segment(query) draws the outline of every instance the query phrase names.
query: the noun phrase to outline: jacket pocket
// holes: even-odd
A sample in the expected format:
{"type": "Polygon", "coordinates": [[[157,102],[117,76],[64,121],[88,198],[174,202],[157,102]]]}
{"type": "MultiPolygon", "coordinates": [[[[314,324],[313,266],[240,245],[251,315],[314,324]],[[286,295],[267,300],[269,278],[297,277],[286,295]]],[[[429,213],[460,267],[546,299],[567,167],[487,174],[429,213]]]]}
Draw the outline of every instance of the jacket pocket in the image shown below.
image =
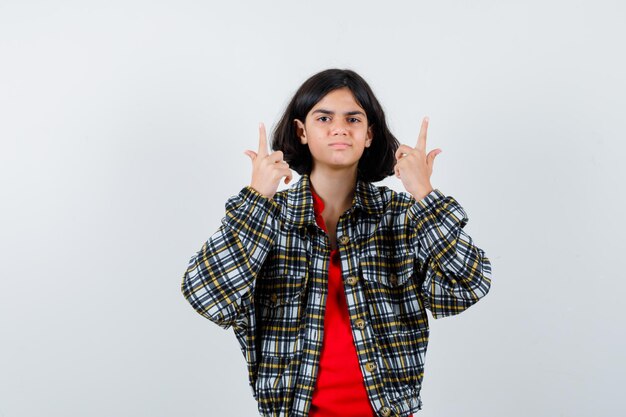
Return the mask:
{"type": "Polygon", "coordinates": [[[414,253],[405,253],[407,254],[388,256],[384,255],[362,255],[360,259],[360,270],[363,280],[371,318],[374,325],[374,330],[379,334],[420,331],[427,330],[427,318],[421,298],[414,253]]]}
{"type": "Polygon", "coordinates": [[[262,305],[275,308],[293,303],[302,295],[304,287],[305,274],[282,274],[280,275],[270,275],[260,276],[255,283],[255,298],[258,303],[262,305]]]}
{"type": "Polygon", "coordinates": [[[383,383],[390,393],[400,394],[400,396],[407,394],[407,390],[412,391],[419,388],[423,379],[424,367],[424,361],[428,339],[428,330],[410,332],[390,333],[377,337],[385,367],[385,371],[383,375],[383,383]]]}
{"type": "Polygon", "coordinates": [[[391,256],[383,254],[380,255],[368,254],[361,255],[360,262],[364,278],[368,283],[377,283],[390,288],[394,288],[401,287],[406,284],[413,274],[415,267],[415,255],[409,252],[408,254],[391,256]]]}
{"type": "Polygon", "coordinates": [[[261,350],[261,355],[268,356],[282,356],[295,354],[297,346],[297,340],[299,336],[301,318],[304,310],[303,301],[305,276],[300,275],[275,276],[263,277],[257,281],[255,289],[255,309],[257,317],[257,342],[261,350]]]}
{"type": "Polygon", "coordinates": [[[306,275],[302,274],[284,274],[279,275],[270,275],[260,276],[255,283],[255,300],[264,313],[263,318],[287,318],[292,316],[291,312],[288,308],[295,305],[299,305],[304,291],[306,275]]]}

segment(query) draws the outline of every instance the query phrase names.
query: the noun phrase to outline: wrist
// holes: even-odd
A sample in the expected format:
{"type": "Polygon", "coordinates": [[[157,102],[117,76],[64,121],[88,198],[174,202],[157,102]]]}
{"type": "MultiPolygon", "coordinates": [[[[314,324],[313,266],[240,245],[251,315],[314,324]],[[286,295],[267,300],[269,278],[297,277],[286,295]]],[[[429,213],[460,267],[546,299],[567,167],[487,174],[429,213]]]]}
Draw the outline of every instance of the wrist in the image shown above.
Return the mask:
{"type": "Polygon", "coordinates": [[[248,187],[255,193],[263,197],[271,200],[274,194],[269,194],[265,192],[262,187],[259,187],[252,184],[251,183],[248,187]]]}
{"type": "Polygon", "coordinates": [[[429,186],[421,188],[421,189],[410,193],[415,199],[415,200],[419,201],[423,199],[433,191],[434,189],[430,184],[429,186]]]}

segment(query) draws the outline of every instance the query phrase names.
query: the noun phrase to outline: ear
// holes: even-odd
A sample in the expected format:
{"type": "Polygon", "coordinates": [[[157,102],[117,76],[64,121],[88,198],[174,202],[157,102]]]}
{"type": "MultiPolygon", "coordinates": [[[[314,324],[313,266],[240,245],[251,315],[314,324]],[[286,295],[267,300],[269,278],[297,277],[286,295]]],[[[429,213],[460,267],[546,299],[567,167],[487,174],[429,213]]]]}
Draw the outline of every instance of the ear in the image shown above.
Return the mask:
{"type": "Polygon", "coordinates": [[[368,127],[367,138],[365,142],[365,147],[370,147],[373,139],[373,125],[371,125],[368,127]]]}
{"type": "Polygon", "coordinates": [[[306,144],[307,143],[305,126],[304,125],[299,119],[294,119],[294,122],[296,126],[296,132],[298,137],[299,137],[302,144],[306,144]]]}

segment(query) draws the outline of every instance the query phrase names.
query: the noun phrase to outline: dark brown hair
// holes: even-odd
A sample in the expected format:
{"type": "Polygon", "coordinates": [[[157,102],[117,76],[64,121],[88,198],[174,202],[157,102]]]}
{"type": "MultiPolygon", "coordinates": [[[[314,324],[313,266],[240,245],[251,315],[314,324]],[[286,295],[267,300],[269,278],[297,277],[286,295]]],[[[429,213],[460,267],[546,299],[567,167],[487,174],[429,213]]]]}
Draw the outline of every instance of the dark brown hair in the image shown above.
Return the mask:
{"type": "Polygon", "coordinates": [[[387,127],[384,111],[366,81],[354,71],[347,69],[327,69],[312,76],[303,83],[292,98],[278,124],[273,130],[271,147],[274,151],[279,150],[283,152],[284,159],[299,175],[310,174],[313,167],[312,156],[307,145],[301,143],[298,137],[294,119],[299,119],[304,123],[306,117],[310,110],[327,94],[333,90],[346,87],[351,91],[357,103],[365,110],[369,127],[372,126],[373,136],[371,145],[365,149],[358,163],[357,179],[370,182],[376,182],[394,174],[395,152],[400,144],[387,127]]]}

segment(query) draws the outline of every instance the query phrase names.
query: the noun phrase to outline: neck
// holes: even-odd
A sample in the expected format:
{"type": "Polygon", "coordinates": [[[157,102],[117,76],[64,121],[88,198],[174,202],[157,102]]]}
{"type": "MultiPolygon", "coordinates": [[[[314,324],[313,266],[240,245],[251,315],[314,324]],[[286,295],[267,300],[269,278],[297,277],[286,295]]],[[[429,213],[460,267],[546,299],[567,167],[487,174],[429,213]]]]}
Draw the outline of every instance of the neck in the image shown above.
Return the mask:
{"type": "Polygon", "coordinates": [[[357,175],[356,169],[349,170],[336,170],[330,171],[326,170],[314,169],[309,176],[311,185],[317,194],[323,199],[325,207],[324,211],[330,210],[334,212],[338,211],[342,212],[351,207],[356,187],[357,175]]]}

